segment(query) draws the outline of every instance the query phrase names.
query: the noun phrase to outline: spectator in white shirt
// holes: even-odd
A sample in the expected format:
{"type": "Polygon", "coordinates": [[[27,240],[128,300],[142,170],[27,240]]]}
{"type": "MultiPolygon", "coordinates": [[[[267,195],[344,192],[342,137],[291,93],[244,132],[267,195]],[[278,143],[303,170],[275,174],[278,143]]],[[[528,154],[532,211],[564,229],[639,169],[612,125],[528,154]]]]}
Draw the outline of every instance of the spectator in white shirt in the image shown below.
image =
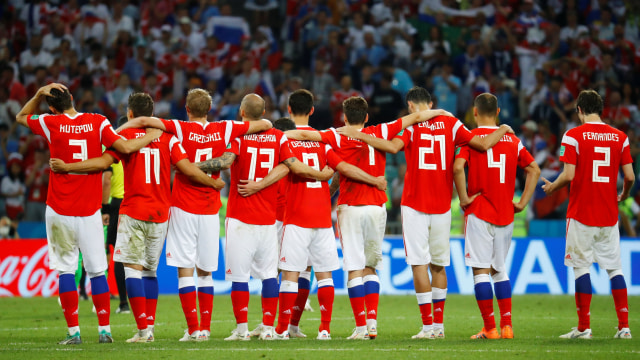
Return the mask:
{"type": "Polygon", "coordinates": [[[53,63],[54,59],[53,57],[49,52],[42,50],[42,37],[38,34],[33,34],[31,38],[29,48],[21,53],[20,58],[20,65],[21,71],[24,75],[24,83],[28,84],[34,80],[34,76],[33,74],[36,67],[41,66],[48,67],[53,63]]]}

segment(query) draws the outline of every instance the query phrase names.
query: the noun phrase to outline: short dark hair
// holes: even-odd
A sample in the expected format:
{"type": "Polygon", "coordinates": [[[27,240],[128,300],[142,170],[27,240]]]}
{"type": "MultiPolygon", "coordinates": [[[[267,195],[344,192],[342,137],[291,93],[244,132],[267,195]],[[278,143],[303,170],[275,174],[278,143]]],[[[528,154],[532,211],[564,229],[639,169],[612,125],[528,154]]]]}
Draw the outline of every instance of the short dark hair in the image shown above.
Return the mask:
{"type": "Polygon", "coordinates": [[[405,101],[408,103],[410,101],[414,103],[422,103],[427,104],[433,101],[430,94],[425,88],[419,86],[415,86],[408,91],[405,97],[405,101]]]}
{"type": "Polygon", "coordinates": [[[285,131],[294,130],[296,129],[296,125],[293,120],[290,119],[285,117],[282,117],[273,122],[273,127],[276,129],[284,132],[285,131]]]}
{"type": "Polygon", "coordinates": [[[129,96],[128,101],[128,109],[132,111],[133,117],[146,116],[153,116],[154,102],[150,95],[146,93],[140,92],[134,92],[129,96]]]}
{"type": "Polygon", "coordinates": [[[305,89],[299,89],[290,94],[288,102],[289,106],[290,106],[292,115],[304,116],[309,114],[313,108],[314,100],[313,96],[311,92],[305,89]]]}
{"type": "Polygon", "coordinates": [[[478,115],[483,116],[496,116],[498,108],[497,102],[497,98],[493,95],[489,93],[482,93],[475,98],[474,103],[474,107],[477,107],[478,115]]]}
{"type": "Polygon", "coordinates": [[[51,96],[47,96],[46,99],[48,105],[53,108],[57,111],[61,113],[73,107],[72,101],[71,99],[71,95],[67,89],[63,91],[56,88],[50,90],[51,96]]]}
{"type": "Polygon", "coordinates": [[[603,108],[603,101],[600,95],[596,91],[592,90],[584,90],[579,93],[577,100],[576,106],[580,108],[584,115],[596,114],[601,115],[603,108]]]}
{"type": "Polygon", "coordinates": [[[120,127],[128,122],[128,120],[127,116],[123,116],[125,115],[119,117],[117,123],[117,127],[120,127]]]}
{"type": "Polygon", "coordinates": [[[367,116],[368,105],[365,99],[359,96],[357,97],[351,97],[343,101],[343,112],[349,123],[349,124],[356,125],[364,124],[367,116]]]}

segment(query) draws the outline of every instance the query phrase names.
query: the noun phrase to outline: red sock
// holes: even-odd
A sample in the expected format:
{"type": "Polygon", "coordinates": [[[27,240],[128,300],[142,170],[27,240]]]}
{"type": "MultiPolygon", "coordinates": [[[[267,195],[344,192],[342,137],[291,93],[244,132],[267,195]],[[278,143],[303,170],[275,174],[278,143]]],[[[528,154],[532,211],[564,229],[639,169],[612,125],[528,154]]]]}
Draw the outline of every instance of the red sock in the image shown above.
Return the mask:
{"type": "Polygon", "coordinates": [[[317,292],[319,305],[321,314],[321,325],[320,323],[319,331],[325,330],[330,333],[330,326],[332,315],[333,306],[335,294],[333,283],[332,281],[330,286],[320,286],[320,284],[317,292]]]}
{"type": "Polygon", "coordinates": [[[210,331],[213,303],[214,295],[199,291],[197,297],[198,295],[198,299],[200,314],[200,330],[205,330],[210,331]]]}
{"type": "Polygon", "coordinates": [[[309,294],[309,289],[304,289],[298,288],[298,294],[295,301],[294,305],[292,308],[292,314],[290,320],[290,324],[294,326],[298,326],[308,298],[309,294]]]}
{"type": "Polygon", "coordinates": [[[280,292],[279,296],[280,308],[278,322],[276,330],[277,333],[281,334],[288,329],[290,319],[292,312],[292,308],[297,298],[298,294],[293,292],[280,292]]]}
{"type": "Polygon", "coordinates": [[[110,295],[109,291],[98,295],[92,294],[92,300],[94,305],[96,309],[96,313],[98,318],[98,322],[100,326],[105,326],[109,325],[110,315],[110,295]]]}
{"type": "Polygon", "coordinates": [[[369,319],[377,319],[377,315],[379,300],[379,293],[372,293],[370,294],[366,294],[364,298],[364,300],[367,312],[366,318],[369,319]]]}
{"type": "Polygon", "coordinates": [[[444,299],[439,301],[435,300],[433,302],[433,322],[437,324],[443,324],[443,317],[445,304],[445,300],[444,299]]]}
{"type": "Polygon", "coordinates": [[[500,327],[508,326],[512,326],[511,309],[512,311],[512,298],[507,298],[497,300],[501,317],[500,318],[500,327]]]}
{"type": "Polygon", "coordinates": [[[152,299],[146,298],[146,307],[147,321],[148,325],[154,325],[155,321],[157,304],[157,299],[152,299]]]}
{"type": "Polygon", "coordinates": [[[622,289],[613,289],[612,292],[613,297],[616,311],[619,323],[618,325],[618,329],[627,328],[629,327],[628,318],[628,306],[627,287],[622,289]]]}
{"type": "Polygon", "coordinates": [[[353,312],[355,318],[356,326],[366,326],[366,319],[365,304],[364,297],[355,297],[350,299],[350,301],[353,312]]]}
{"type": "Polygon", "coordinates": [[[590,306],[592,294],[587,294],[575,292],[575,298],[579,323],[578,330],[583,331],[590,328],[590,306]]]}
{"type": "Polygon", "coordinates": [[[68,327],[72,327],[79,326],[78,315],[78,293],[75,291],[67,291],[69,292],[60,293],[59,295],[61,304],[66,322],[68,327]]]}
{"type": "Polygon", "coordinates": [[[196,305],[196,291],[188,291],[190,292],[179,293],[179,297],[185,317],[187,323],[188,329],[189,334],[192,334],[194,331],[199,330],[197,306],[196,305]]]}
{"type": "Polygon", "coordinates": [[[129,302],[136,321],[137,327],[140,331],[146,329],[148,325],[147,321],[146,308],[146,298],[142,297],[130,297],[129,302]]]}
{"type": "Polygon", "coordinates": [[[235,318],[237,324],[248,323],[247,316],[248,312],[249,296],[249,291],[232,291],[231,294],[232,305],[235,318]]]}
{"type": "Polygon", "coordinates": [[[419,305],[422,321],[423,325],[432,325],[433,323],[433,319],[431,311],[432,311],[432,304],[430,303],[427,303],[419,305]]]}
{"type": "Polygon", "coordinates": [[[262,297],[262,302],[263,318],[262,323],[266,326],[273,326],[274,324],[278,306],[278,297],[268,298],[262,297]]]}
{"type": "Polygon", "coordinates": [[[477,300],[478,305],[483,319],[485,331],[486,330],[488,331],[496,328],[493,306],[493,298],[486,300],[477,300]]]}

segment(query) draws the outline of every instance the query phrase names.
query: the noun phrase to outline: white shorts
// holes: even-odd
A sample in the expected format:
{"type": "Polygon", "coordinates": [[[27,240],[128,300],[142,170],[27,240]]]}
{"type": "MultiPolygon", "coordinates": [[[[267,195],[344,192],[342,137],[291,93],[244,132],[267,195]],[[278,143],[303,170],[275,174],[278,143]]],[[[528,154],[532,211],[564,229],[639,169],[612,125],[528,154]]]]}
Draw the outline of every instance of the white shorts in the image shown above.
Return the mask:
{"type": "Polygon", "coordinates": [[[183,268],[188,268],[192,269],[195,266],[200,269],[209,272],[215,272],[218,268],[219,244],[219,235],[220,231],[219,218],[219,214],[209,215],[192,214],[177,207],[171,207],[167,235],[166,258],[168,265],[183,268]]]}
{"type": "Polygon", "coordinates": [[[332,228],[304,228],[291,224],[287,224],[284,229],[284,233],[280,251],[279,268],[288,271],[304,271],[308,265],[313,266],[315,272],[327,272],[339,269],[339,261],[335,237],[332,228]]]}
{"type": "Polygon", "coordinates": [[[606,227],[598,227],[585,225],[574,219],[567,219],[567,224],[566,247],[564,265],[576,268],[588,268],[596,261],[601,268],[608,270],[622,269],[620,254],[620,238],[618,224],[606,227]]]}
{"type": "Polygon", "coordinates": [[[421,212],[407,206],[401,206],[402,216],[403,238],[405,249],[407,265],[426,265],[431,263],[441,266],[449,266],[450,262],[450,249],[449,240],[451,221],[451,211],[441,214],[429,214],[421,212]]]}
{"type": "Polygon", "coordinates": [[[119,219],[116,243],[113,259],[117,262],[121,262],[125,264],[131,264],[142,265],[145,269],[155,271],[158,266],[159,260],[167,232],[168,225],[168,221],[161,223],[143,221],[135,219],[121,213],[119,219]]]}
{"type": "Polygon", "coordinates": [[[280,254],[281,244],[283,238],[283,234],[284,226],[282,221],[276,220],[277,238],[277,253],[280,254]]]}
{"type": "Polygon", "coordinates": [[[505,262],[509,249],[512,237],[513,229],[513,223],[505,226],[498,226],[477,218],[475,215],[471,214],[465,218],[465,263],[467,266],[485,269],[492,268],[499,272],[506,271],[505,262]]]}
{"type": "Polygon", "coordinates": [[[225,280],[235,282],[248,282],[251,276],[260,280],[277,277],[278,274],[277,269],[278,258],[277,247],[277,234],[276,225],[259,225],[247,224],[232,218],[227,218],[225,223],[226,229],[225,260],[225,280]]]}
{"type": "Polygon", "coordinates": [[[104,272],[107,268],[107,263],[101,214],[99,210],[94,214],[86,217],[60,215],[47,205],[45,213],[46,227],[48,244],[49,268],[62,272],[76,272],[78,268],[78,252],[82,251],[84,267],[88,273],[104,272]]]}
{"type": "Polygon", "coordinates": [[[338,206],[337,212],[338,218],[338,225],[343,254],[344,270],[348,271],[361,270],[367,267],[381,269],[382,265],[382,251],[381,247],[384,236],[386,221],[386,209],[382,206],[351,206],[343,204],[338,206]]]}

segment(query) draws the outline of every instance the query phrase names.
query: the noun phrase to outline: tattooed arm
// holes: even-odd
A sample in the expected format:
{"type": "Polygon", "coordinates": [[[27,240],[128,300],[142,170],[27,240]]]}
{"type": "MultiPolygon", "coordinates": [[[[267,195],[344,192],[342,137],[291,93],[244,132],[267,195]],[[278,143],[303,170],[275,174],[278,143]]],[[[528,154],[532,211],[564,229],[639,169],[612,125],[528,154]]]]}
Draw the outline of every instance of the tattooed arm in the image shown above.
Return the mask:
{"type": "Polygon", "coordinates": [[[236,158],[236,154],[229,152],[225,152],[222,156],[204,161],[194,164],[199,167],[203,172],[217,172],[221,170],[228,169],[236,158]]]}

